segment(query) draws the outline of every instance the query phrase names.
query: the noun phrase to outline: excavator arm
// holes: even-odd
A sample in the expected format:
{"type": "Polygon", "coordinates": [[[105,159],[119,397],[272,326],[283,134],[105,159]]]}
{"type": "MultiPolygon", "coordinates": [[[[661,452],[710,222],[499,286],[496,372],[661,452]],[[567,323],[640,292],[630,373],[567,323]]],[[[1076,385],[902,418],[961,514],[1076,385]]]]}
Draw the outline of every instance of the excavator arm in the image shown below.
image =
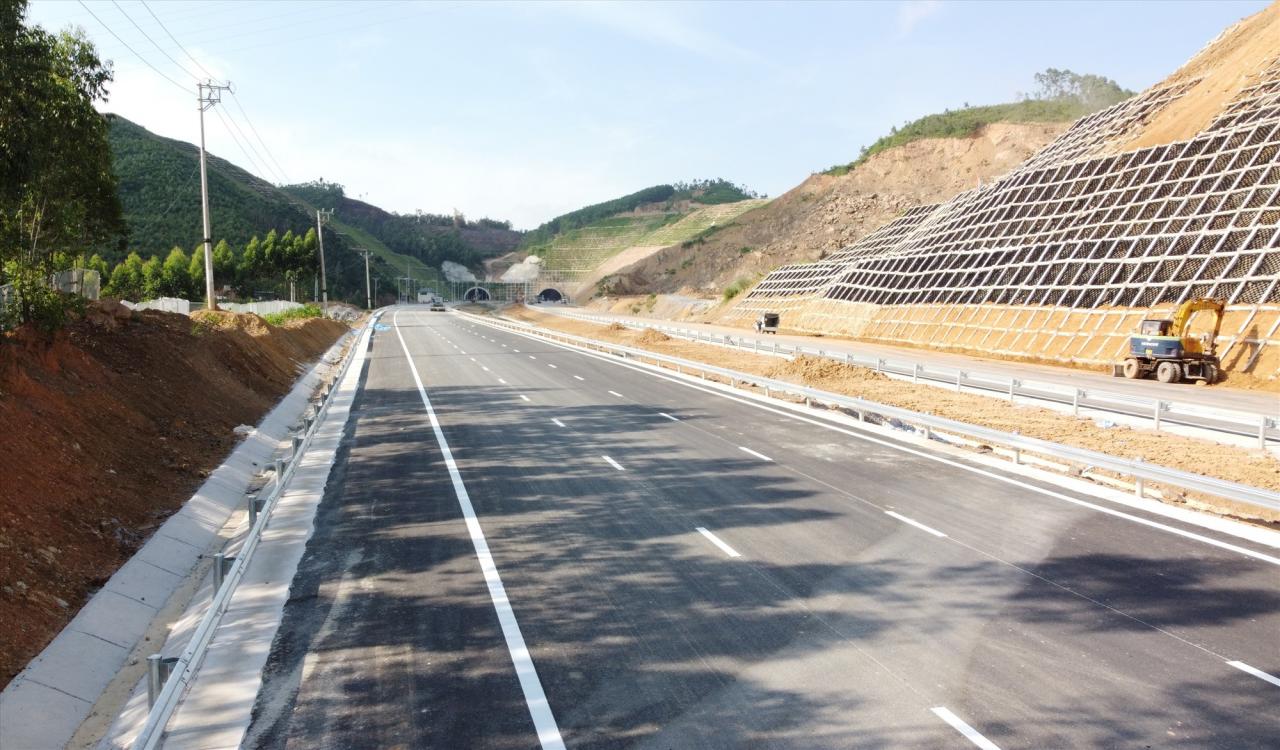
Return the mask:
{"type": "Polygon", "coordinates": [[[1177,310],[1174,316],[1171,334],[1180,338],[1189,343],[1187,336],[1187,331],[1190,322],[1195,313],[1203,311],[1211,311],[1215,317],[1213,331],[1207,342],[1207,353],[1212,354],[1214,350],[1216,340],[1220,331],[1225,305],[1221,300],[1212,298],[1196,298],[1183,303],[1177,310]]]}

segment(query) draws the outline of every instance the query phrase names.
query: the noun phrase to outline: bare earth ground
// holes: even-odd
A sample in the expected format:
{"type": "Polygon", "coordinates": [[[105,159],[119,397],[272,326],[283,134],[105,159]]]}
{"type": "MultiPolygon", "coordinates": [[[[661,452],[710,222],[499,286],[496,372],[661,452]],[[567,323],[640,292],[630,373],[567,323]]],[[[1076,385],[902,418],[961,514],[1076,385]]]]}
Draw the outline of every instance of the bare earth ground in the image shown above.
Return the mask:
{"type": "Polygon", "coordinates": [[[651,293],[719,296],[722,289],[742,275],[754,279],[786,263],[814,260],[847,246],[913,206],[941,201],[1006,173],[1055,138],[1069,123],[994,123],[968,137],[919,140],[875,155],[844,176],[814,174],[796,187],[768,203],[746,213],[698,241],[664,248],[620,270],[610,290],[614,294],[651,293]]]}
{"type": "MultiPolygon", "coordinates": [[[[1051,410],[895,380],[868,369],[829,360],[803,357],[791,362],[772,357],[749,354],[707,344],[671,339],[660,332],[646,329],[643,333],[614,324],[608,326],[569,319],[516,306],[504,309],[501,314],[547,328],[636,347],[760,375],[1009,432],[1129,458],[1139,458],[1155,464],[1280,492],[1280,460],[1266,453],[1188,437],[1120,426],[1103,428],[1090,419],[1078,419],[1051,410]]],[[[1232,515],[1246,515],[1233,508],[1232,515]]]]}
{"type": "Polygon", "coordinates": [[[190,317],[153,311],[135,313],[108,301],[51,338],[23,330],[0,338],[0,613],[0,684],[6,684],[75,614],[80,607],[193,492],[235,446],[234,426],[255,423],[291,388],[301,369],[330,346],[348,327],[330,320],[291,321],[286,327],[269,326],[257,316],[199,312],[190,317]]]}

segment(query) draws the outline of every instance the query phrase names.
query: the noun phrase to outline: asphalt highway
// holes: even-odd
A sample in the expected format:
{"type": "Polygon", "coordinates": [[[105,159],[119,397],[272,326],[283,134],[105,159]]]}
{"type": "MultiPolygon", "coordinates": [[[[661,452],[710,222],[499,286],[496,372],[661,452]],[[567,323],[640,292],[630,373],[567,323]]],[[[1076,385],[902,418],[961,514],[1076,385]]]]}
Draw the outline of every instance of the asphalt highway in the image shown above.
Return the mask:
{"type": "Polygon", "coordinates": [[[723,393],[438,312],[402,307],[383,316],[355,409],[272,649],[245,747],[551,748],[1106,747],[1275,748],[1280,738],[1280,549],[1037,483],[723,393]]]}

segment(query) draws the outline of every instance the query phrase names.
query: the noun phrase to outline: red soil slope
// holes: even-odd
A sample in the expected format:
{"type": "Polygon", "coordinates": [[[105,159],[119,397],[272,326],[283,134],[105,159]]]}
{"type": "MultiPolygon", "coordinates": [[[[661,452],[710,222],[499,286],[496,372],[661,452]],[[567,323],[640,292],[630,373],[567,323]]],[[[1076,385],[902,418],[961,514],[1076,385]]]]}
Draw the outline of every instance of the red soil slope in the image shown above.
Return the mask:
{"type": "Polygon", "coordinates": [[[255,316],[199,313],[194,318],[158,312],[133,313],[110,302],[51,338],[24,331],[0,337],[0,613],[0,685],[6,684],[72,617],[96,587],[106,581],[166,517],[177,510],[236,444],[233,427],[256,423],[291,386],[303,366],[323,352],[347,329],[343,324],[320,319],[275,329],[255,316]]]}

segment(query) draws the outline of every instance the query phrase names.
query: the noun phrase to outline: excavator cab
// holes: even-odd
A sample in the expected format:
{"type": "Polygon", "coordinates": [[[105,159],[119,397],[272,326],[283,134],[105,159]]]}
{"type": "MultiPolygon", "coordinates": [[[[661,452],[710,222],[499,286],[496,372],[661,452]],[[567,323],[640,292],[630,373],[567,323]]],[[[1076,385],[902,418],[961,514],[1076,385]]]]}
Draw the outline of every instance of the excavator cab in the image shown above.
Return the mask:
{"type": "Polygon", "coordinates": [[[1215,343],[1221,324],[1225,304],[1219,299],[1201,298],[1188,301],[1179,306],[1172,319],[1147,319],[1142,321],[1137,332],[1129,340],[1129,355],[1116,370],[1128,378],[1140,378],[1154,373],[1160,382],[1178,382],[1184,379],[1198,380],[1211,384],[1217,380],[1220,372],[1215,343]],[[1211,312],[1214,316],[1213,330],[1198,337],[1189,333],[1190,322],[1195,314],[1202,311],[1211,312]]]}

